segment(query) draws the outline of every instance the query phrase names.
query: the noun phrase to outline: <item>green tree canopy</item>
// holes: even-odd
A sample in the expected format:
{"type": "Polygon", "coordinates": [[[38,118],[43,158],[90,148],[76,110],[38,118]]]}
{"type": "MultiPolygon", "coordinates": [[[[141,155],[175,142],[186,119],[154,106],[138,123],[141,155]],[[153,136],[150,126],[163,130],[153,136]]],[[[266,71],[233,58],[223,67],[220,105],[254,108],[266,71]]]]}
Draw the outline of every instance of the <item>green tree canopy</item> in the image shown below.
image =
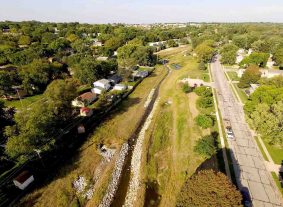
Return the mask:
{"type": "Polygon", "coordinates": [[[259,67],[255,65],[250,65],[245,71],[242,76],[238,84],[239,87],[242,88],[246,88],[250,86],[250,84],[254,84],[259,82],[261,76],[261,72],[259,71],[259,67]]]}
{"type": "Polygon", "coordinates": [[[202,61],[206,63],[210,61],[213,56],[214,52],[214,49],[210,46],[206,44],[202,43],[203,44],[198,45],[195,50],[196,54],[197,53],[199,60],[200,61],[202,61]]]}
{"type": "Polygon", "coordinates": [[[221,48],[220,52],[221,56],[221,61],[223,64],[227,64],[232,65],[235,63],[237,54],[238,48],[236,45],[232,44],[226,44],[221,48]]]}

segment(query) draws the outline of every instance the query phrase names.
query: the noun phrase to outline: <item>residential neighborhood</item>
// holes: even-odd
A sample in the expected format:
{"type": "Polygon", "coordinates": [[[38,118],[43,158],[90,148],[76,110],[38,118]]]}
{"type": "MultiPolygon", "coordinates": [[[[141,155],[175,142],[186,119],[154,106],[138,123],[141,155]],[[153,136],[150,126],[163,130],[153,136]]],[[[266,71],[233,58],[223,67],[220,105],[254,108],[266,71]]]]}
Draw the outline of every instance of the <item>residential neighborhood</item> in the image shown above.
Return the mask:
{"type": "Polygon", "coordinates": [[[274,0],[269,2],[252,0],[248,2],[238,1],[190,1],[179,0],[175,2],[161,1],[78,1],[21,1],[12,0],[1,2],[0,23],[0,206],[31,207],[170,207],[283,207],[283,29],[282,2],[274,0]]]}

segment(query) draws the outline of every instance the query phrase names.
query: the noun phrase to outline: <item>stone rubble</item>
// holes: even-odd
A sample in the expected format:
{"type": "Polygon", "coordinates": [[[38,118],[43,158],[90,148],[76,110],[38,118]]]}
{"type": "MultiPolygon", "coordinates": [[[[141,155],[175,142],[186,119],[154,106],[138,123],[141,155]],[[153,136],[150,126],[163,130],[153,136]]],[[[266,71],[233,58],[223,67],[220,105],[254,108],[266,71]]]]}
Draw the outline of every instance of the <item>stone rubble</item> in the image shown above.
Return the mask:
{"type": "Polygon", "coordinates": [[[150,92],[144,105],[144,108],[147,108],[151,102],[155,91],[154,87],[150,92]]]}
{"type": "Polygon", "coordinates": [[[103,198],[102,202],[100,203],[99,207],[110,207],[118,187],[119,182],[124,164],[125,159],[128,153],[129,146],[127,142],[122,145],[120,152],[116,161],[114,170],[112,174],[112,178],[108,186],[106,193],[103,198]]]}
{"type": "Polygon", "coordinates": [[[127,193],[125,201],[124,207],[133,207],[135,202],[140,185],[140,171],[141,165],[142,153],[143,143],[146,131],[149,127],[153,118],[154,113],[157,107],[159,100],[158,98],[156,102],[155,102],[153,107],[142,128],[137,139],[136,145],[135,145],[132,157],[131,164],[131,176],[127,193]]]}
{"type": "Polygon", "coordinates": [[[82,193],[85,189],[87,185],[85,178],[83,176],[79,176],[78,179],[73,182],[73,186],[75,189],[77,193],[77,194],[82,193]]]}
{"type": "Polygon", "coordinates": [[[104,159],[108,162],[110,162],[116,151],[116,149],[107,148],[105,145],[100,149],[102,150],[99,150],[100,155],[103,156],[104,159]]]}

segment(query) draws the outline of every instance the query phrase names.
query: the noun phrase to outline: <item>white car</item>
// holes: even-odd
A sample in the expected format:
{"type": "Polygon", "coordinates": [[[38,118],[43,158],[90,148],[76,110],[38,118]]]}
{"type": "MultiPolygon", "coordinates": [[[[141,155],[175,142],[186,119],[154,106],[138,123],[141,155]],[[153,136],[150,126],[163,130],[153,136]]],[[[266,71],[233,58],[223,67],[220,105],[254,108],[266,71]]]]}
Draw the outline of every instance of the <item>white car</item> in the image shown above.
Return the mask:
{"type": "Polygon", "coordinates": [[[233,131],[231,127],[227,127],[226,130],[227,137],[230,139],[234,139],[235,137],[233,131]]]}

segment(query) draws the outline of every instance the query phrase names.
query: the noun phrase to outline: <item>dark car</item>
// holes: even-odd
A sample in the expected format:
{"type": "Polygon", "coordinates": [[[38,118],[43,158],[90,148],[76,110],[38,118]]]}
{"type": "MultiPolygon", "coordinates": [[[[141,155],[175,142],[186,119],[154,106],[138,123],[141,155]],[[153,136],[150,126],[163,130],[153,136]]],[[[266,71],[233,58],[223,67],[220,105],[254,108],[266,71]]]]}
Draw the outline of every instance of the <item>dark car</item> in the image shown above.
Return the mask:
{"type": "Polygon", "coordinates": [[[242,188],[240,192],[241,192],[243,200],[242,198],[242,204],[246,207],[250,207],[254,206],[252,204],[251,198],[249,192],[250,191],[246,188],[242,188]]]}

